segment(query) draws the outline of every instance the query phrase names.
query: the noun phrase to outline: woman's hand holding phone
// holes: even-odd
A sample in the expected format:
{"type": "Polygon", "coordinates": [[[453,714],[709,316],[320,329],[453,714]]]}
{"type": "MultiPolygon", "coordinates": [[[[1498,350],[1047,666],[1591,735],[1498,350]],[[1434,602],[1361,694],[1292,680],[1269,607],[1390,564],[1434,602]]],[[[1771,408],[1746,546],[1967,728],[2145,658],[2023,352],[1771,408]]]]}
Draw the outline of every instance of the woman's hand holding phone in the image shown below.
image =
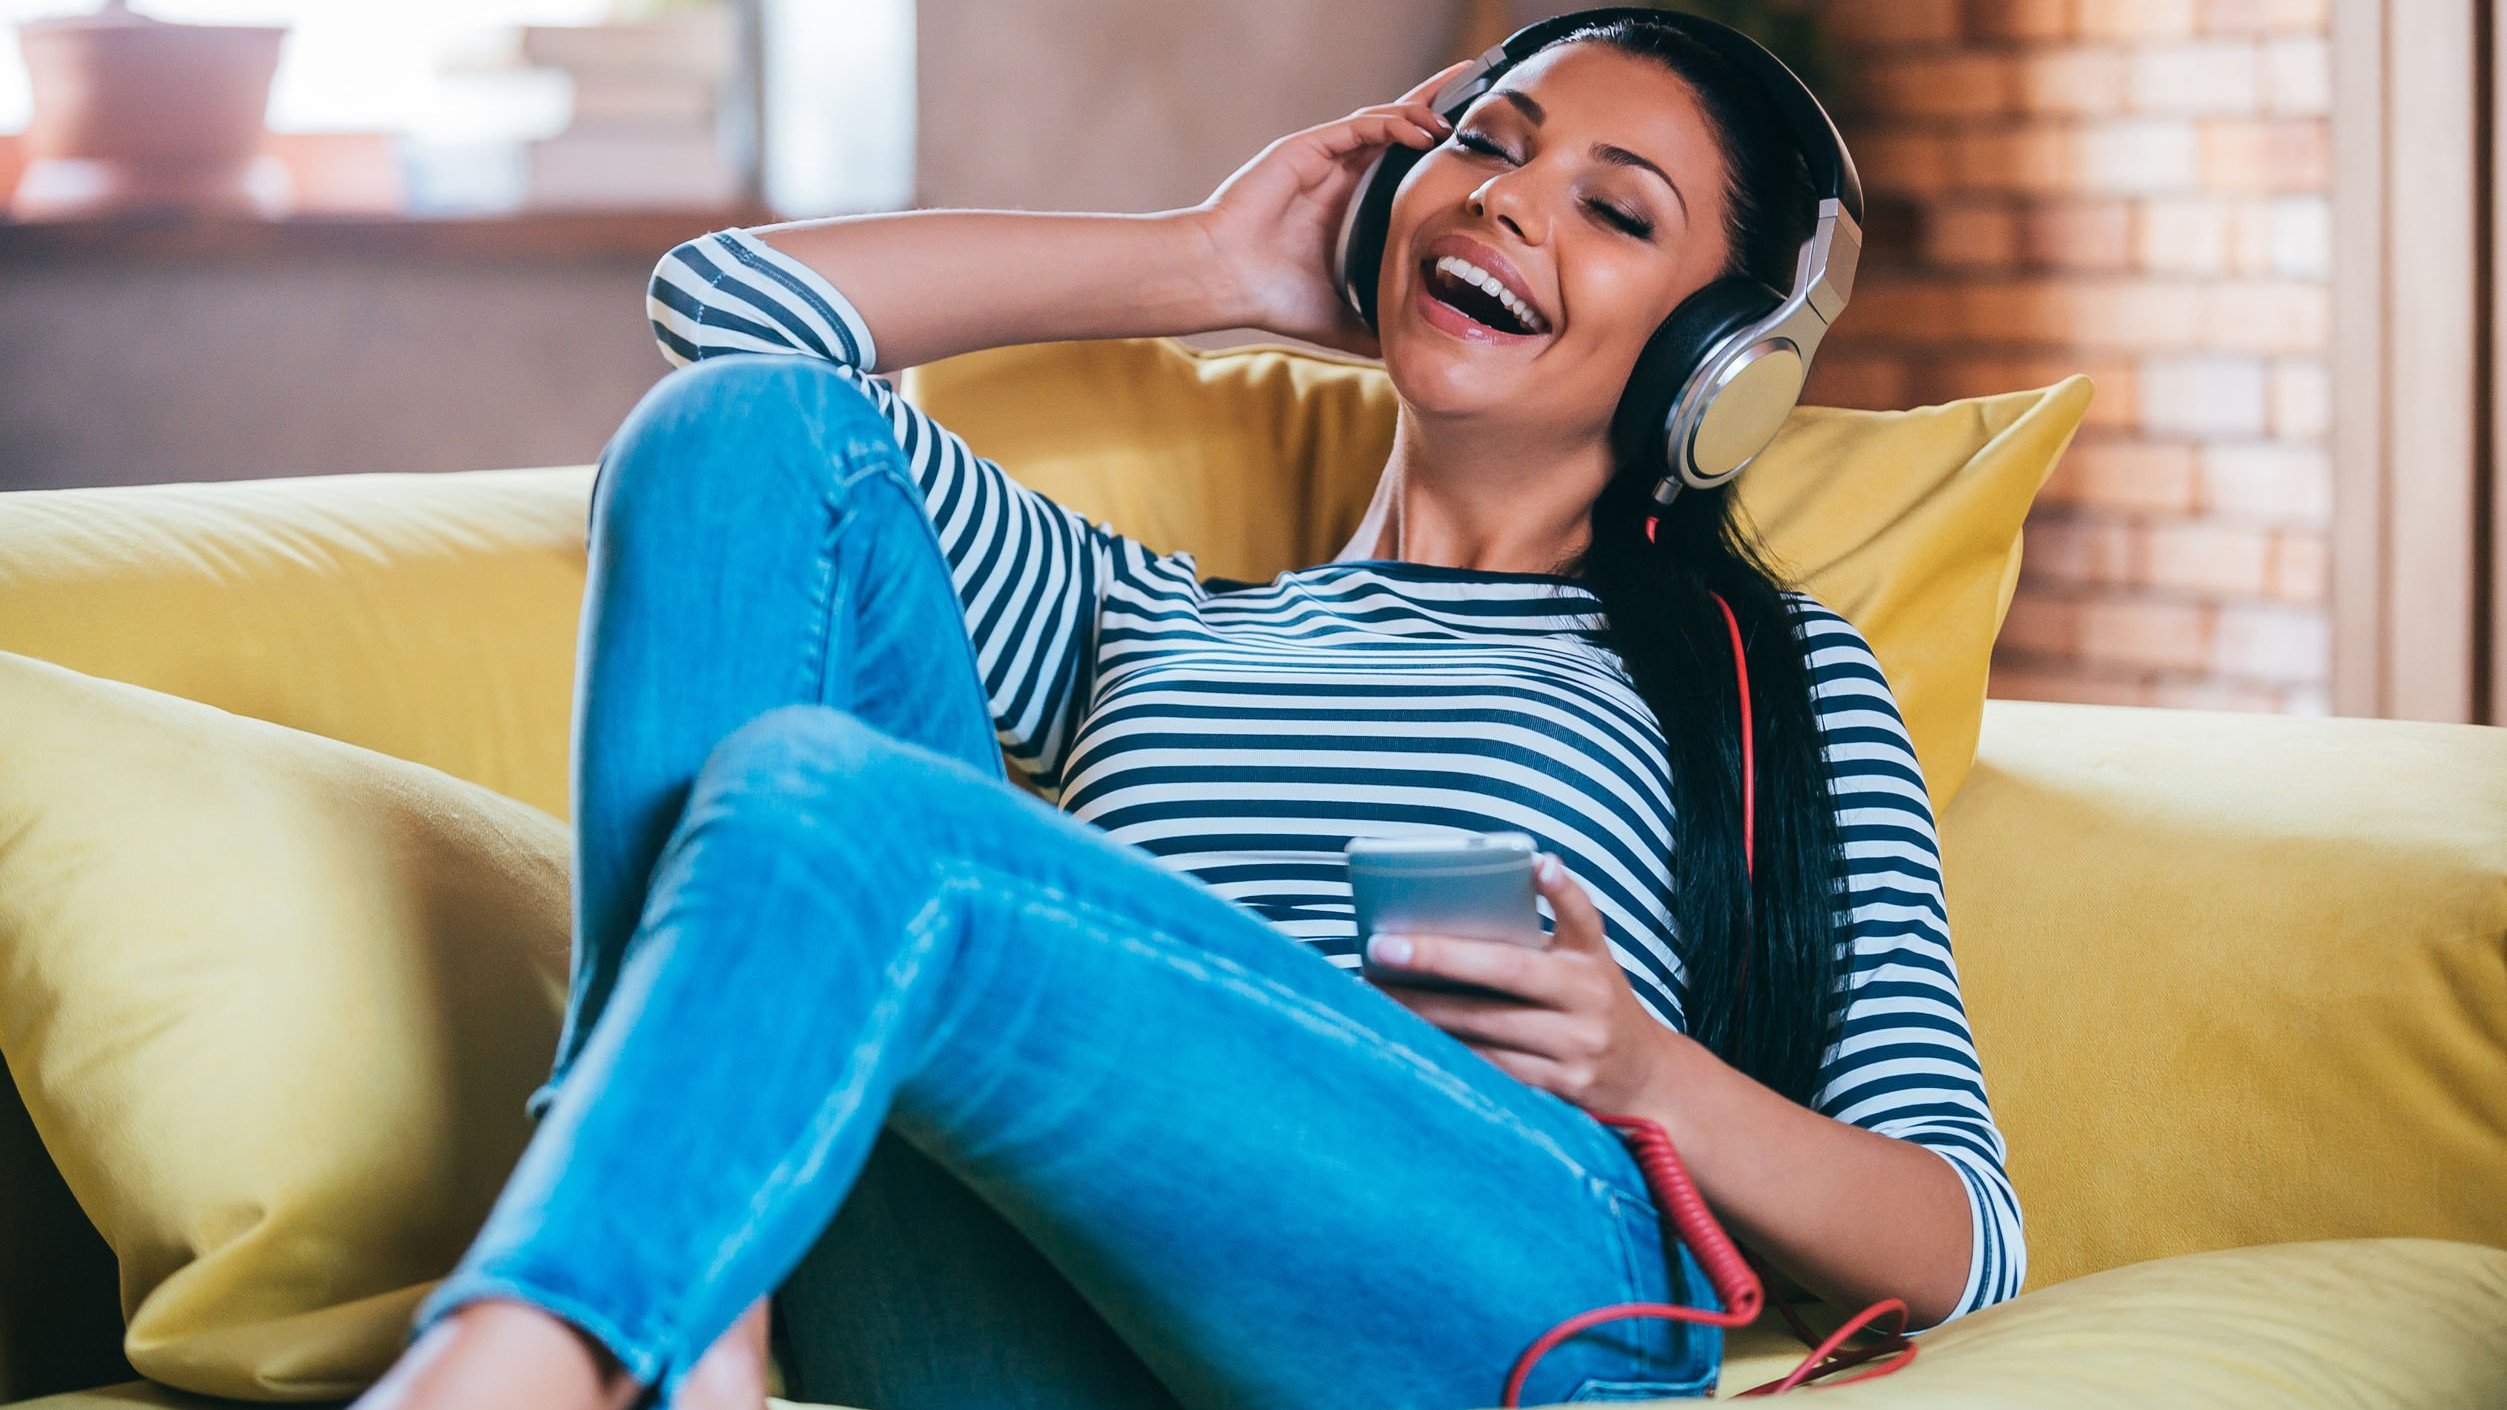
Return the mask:
{"type": "Polygon", "coordinates": [[[1600,916],[1583,888],[1554,855],[1543,853],[1534,868],[1534,887],[1550,904],[1556,922],[1546,949],[1453,935],[1378,931],[1368,938],[1367,960],[1389,995],[1521,1081],[1591,1110],[1634,1110],[1662,1065],[1661,1052],[1672,1033],[1638,999],[1608,945],[1600,916]],[[1398,982],[1403,975],[1424,975],[1477,986],[1494,994],[1423,988],[1398,982]]]}
{"type": "Polygon", "coordinates": [[[1238,287],[1247,325],[1369,357],[1381,354],[1374,333],[1343,303],[1332,264],[1340,221],[1360,177],[1379,150],[1396,142],[1432,148],[1451,131],[1425,100],[1468,63],[1466,59],[1437,72],[1392,103],[1366,106],[1343,118],[1279,137],[1243,166],[1200,205],[1187,212],[1205,233],[1219,266],[1238,287]]]}

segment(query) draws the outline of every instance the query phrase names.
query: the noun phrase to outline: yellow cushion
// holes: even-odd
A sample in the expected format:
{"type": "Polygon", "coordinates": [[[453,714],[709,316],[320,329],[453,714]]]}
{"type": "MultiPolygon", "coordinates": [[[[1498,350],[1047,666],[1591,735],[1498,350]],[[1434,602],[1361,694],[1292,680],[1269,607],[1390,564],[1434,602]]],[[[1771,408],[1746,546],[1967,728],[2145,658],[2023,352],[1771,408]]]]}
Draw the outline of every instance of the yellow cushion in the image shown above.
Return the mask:
{"type": "MultiPolygon", "coordinates": [[[[566,816],[567,726],[590,470],[569,469],[389,475],[0,496],[0,647],[414,759],[566,816]]],[[[907,369],[903,391],[1036,488],[1161,548],[1192,548],[1208,572],[1251,579],[1329,559],[1353,530],[1390,446],[1395,411],[1388,377],[1376,366],[1283,347],[1198,351],[1169,339],[1033,344],[907,369]]],[[[1871,640],[1906,713],[1937,811],[1956,790],[1973,754],[1990,645],[2016,577],[2021,516],[2086,410],[2090,384],[2076,376],[2051,387],[1892,413],[1803,408],[1742,482],[1744,502],[1813,593],[1854,621],[1871,640]]]]}
{"type": "MultiPolygon", "coordinates": [[[[1837,1410],[2084,1410],[2252,1407],[2256,1410],[2404,1410],[2507,1405],[2507,1252],[2460,1243],[2382,1239],[2265,1246],[2138,1264],[2036,1292],[1926,1333],[1914,1364],[1874,1382],[1825,1387],[1814,1403],[1837,1410]]],[[[1776,1332],[1753,1329],[1733,1342],[1720,1390],[1727,1397],[1777,1378],[1797,1364],[1802,1349],[1776,1332]]]]}
{"type": "Polygon", "coordinates": [[[1946,886],[1964,993],[2028,1227],[2033,1287],[2140,1260],[2238,1245],[2403,1234],[2507,1246],[2507,730],[2478,726],[1996,701],[1975,772],[1945,821],[1946,886]]]}
{"type": "Polygon", "coordinates": [[[0,648],[341,740],[441,769],[562,816],[566,815],[568,724],[591,470],[571,469],[376,475],[0,494],[0,648]]]}
{"type": "MultiPolygon", "coordinates": [[[[2029,1295],[1925,1334],[1915,1364],[1871,1383],[1824,1385],[1811,1403],[1837,1410],[2108,1410],[2122,1405],[2141,1410],[2403,1410],[2507,1405],[2507,1252],[2464,1244],[2413,1240],[2361,1240],[2254,1248],[2136,1265],[2029,1295]]],[[[1751,1328],[1730,1340],[1719,1392],[1725,1398],[1777,1378],[1798,1362],[1803,1349],[1775,1328],[1751,1328]]],[[[23,1410],[213,1410],[206,1402],[138,1383],[32,1401],[23,1410]]],[[[776,1401],[781,1410],[811,1410],[797,1402],[776,1401]]]]}
{"type": "Polygon", "coordinates": [[[118,1257],[129,1361],[146,1376],[190,1390],[268,1400],[350,1394],[391,1361],[415,1301],[464,1248],[529,1136],[522,1101],[551,1061],[567,974],[570,836],[539,811],[416,764],[0,652],[0,1052],[63,1177],[118,1257]]]}
{"type": "MultiPolygon", "coordinates": [[[[1161,550],[1191,549],[1206,573],[1253,580],[1331,559],[1354,531],[1391,448],[1396,406],[1389,377],[1379,366],[1275,345],[1206,352],[1166,338],[1033,345],[980,352],[904,371],[898,383],[906,396],[1032,487],[1161,550]]],[[[2087,410],[2090,381],[2076,375],[2049,387],[1890,413],[1802,407],[1739,483],[1744,507],[1808,591],[1855,623],[1871,642],[1906,716],[1936,811],[1955,793],[1973,758],[1992,645],[2017,577],[2021,518],[2087,410]]]]}

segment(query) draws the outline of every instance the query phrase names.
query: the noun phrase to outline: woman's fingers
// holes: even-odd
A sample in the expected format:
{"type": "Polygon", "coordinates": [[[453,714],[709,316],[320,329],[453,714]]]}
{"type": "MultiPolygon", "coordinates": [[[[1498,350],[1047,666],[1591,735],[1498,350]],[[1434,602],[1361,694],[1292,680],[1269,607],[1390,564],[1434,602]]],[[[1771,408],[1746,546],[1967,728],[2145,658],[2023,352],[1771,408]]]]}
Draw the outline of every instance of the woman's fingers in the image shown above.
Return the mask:
{"type": "Polygon", "coordinates": [[[1559,943],[1580,948],[1606,948],[1604,929],[1599,912],[1584,889],[1565,868],[1563,861],[1554,854],[1543,853],[1535,869],[1535,884],[1541,895],[1551,903],[1555,917],[1554,938],[1559,943]]]}
{"type": "Polygon", "coordinates": [[[1498,940],[1435,934],[1376,932],[1371,938],[1367,958],[1388,970],[1422,973],[1496,990],[1528,1002],[1559,1006],[1572,995],[1572,987],[1556,953],[1498,940]]]}
{"type": "Polygon", "coordinates": [[[1396,142],[1431,146],[1443,140],[1450,128],[1438,126],[1433,114],[1414,110],[1364,111],[1317,130],[1316,137],[1325,156],[1336,158],[1396,142]]]}
{"type": "Polygon", "coordinates": [[[1405,121],[1440,138],[1452,130],[1452,123],[1431,107],[1424,104],[1396,104],[1361,110],[1364,115],[1390,117],[1405,121]]]}
{"type": "Polygon", "coordinates": [[[1406,93],[1397,101],[1402,104],[1424,103],[1446,82],[1475,60],[1465,59],[1451,64],[1431,75],[1406,93]]]}
{"type": "Polygon", "coordinates": [[[1555,1057],[1563,1053],[1572,1035],[1573,1017],[1561,1011],[1515,1000],[1408,987],[1392,990],[1400,1002],[1442,1030],[1473,1044],[1488,1044],[1536,1055],[1555,1057]]]}

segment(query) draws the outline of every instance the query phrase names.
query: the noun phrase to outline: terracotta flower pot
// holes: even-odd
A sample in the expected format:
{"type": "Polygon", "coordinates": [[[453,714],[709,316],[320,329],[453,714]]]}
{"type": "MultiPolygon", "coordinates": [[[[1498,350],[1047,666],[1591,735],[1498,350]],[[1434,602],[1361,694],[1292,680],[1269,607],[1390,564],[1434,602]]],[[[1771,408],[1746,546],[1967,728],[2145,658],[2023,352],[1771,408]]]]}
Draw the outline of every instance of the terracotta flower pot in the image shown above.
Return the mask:
{"type": "Polygon", "coordinates": [[[114,3],[94,16],[22,24],[20,47],[28,69],[33,110],[23,141],[26,166],[10,209],[18,219],[53,219],[145,209],[249,211],[261,208],[252,171],[261,148],[268,99],[285,28],[157,23],[114,3]]]}

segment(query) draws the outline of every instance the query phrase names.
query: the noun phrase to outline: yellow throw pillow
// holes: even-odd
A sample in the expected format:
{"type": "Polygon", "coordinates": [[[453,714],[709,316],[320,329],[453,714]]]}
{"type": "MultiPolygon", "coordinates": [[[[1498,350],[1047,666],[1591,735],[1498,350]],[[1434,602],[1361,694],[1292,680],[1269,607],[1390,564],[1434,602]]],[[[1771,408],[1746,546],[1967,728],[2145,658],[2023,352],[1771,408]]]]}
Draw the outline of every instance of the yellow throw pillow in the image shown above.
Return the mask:
{"type": "MultiPolygon", "coordinates": [[[[1161,550],[1192,549],[1205,573],[1252,580],[1331,559],[1354,531],[1391,449],[1397,400],[1381,365],[1273,344],[1206,352],[1167,338],[1030,345],[975,353],[906,370],[898,380],[903,394],[1030,486],[1161,550]]],[[[1801,408],[1739,482],[1743,505],[1803,586],[1865,633],[1898,696],[1938,814],[1969,770],[1980,726],[1991,648],[2018,577],[2021,519],[2086,412],[2092,386],[2078,374],[2049,387],[1896,412],[1801,408]]]]}
{"type": "MultiPolygon", "coordinates": [[[[2394,1410],[2507,1405],[2507,1251],[2458,1242],[2397,1237],[2264,1245],[2141,1263],[2066,1282],[1978,1312],[1923,1335],[1914,1364],[1873,1383],[1848,1387],[1849,1371],[1801,1403],[1831,1410],[2111,1410],[2117,1407],[2205,1407],[2227,1410],[2394,1410]]],[[[1729,1340],[1719,1395],[1728,1399],[1790,1371],[1804,1352],[1770,1317],[1729,1340]]]]}
{"type": "Polygon", "coordinates": [[[1997,701],[1974,773],[1949,823],[1944,859],[1961,982],[2028,1225],[2031,1283],[2042,1286],[2135,1260],[2246,1243],[2404,1234],[2507,1245],[2507,731],[2489,726],[1997,701]]]}
{"type": "Polygon", "coordinates": [[[353,1395],[397,1355],[412,1306],[465,1248],[530,1134],[522,1103],[553,1056],[568,971],[570,836],[547,814],[421,765],[13,654],[0,653],[0,1052],[61,1175],[118,1257],[129,1361],[154,1380],[209,1394],[266,1400],[353,1395]]]}

